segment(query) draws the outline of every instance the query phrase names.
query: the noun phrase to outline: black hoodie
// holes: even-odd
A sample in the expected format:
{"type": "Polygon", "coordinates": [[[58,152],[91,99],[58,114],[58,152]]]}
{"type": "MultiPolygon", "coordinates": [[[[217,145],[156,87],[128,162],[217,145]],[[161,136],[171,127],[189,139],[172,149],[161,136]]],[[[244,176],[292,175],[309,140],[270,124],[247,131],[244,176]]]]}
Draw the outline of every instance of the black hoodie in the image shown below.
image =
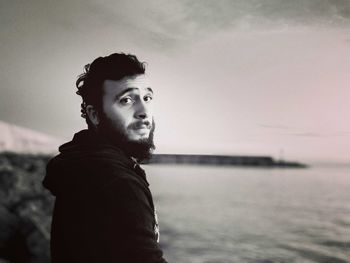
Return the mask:
{"type": "Polygon", "coordinates": [[[43,183],[56,197],[55,207],[52,220],[51,239],[51,253],[52,263],[87,262],[121,262],[125,263],[132,262],[166,262],[163,257],[157,241],[158,235],[158,229],[152,197],[144,171],[131,158],[127,156],[118,148],[105,141],[92,131],[84,130],[75,135],[72,141],[65,144],[59,148],[60,154],[53,158],[47,165],[47,173],[43,183]]]}

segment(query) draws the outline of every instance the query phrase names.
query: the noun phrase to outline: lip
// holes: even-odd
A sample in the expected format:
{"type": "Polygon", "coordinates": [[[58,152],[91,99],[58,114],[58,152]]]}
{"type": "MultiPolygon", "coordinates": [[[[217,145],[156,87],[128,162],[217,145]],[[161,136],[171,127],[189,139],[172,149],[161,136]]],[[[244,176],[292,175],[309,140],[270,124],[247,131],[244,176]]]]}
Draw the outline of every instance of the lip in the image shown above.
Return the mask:
{"type": "Polygon", "coordinates": [[[149,130],[151,128],[149,126],[145,124],[140,124],[142,125],[137,125],[135,128],[135,129],[140,130],[145,130],[143,129],[147,130],[145,129],[149,130]]]}
{"type": "Polygon", "coordinates": [[[142,122],[138,122],[133,125],[132,126],[133,129],[138,130],[150,130],[152,125],[151,124],[150,122],[146,121],[142,122]]]}

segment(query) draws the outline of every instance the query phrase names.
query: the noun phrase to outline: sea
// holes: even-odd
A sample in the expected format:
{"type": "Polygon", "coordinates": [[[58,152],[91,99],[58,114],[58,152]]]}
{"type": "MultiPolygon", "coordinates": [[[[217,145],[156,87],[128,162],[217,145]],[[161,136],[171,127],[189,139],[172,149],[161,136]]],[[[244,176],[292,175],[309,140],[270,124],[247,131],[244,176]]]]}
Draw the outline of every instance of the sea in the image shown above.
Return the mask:
{"type": "Polygon", "coordinates": [[[165,165],[144,165],[157,209],[160,228],[160,245],[168,262],[197,263],[223,263],[238,262],[243,263],[302,262],[341,263],[350,262],[350,166],[336,166],[316,165],[306,169],[296,168],[248,168],[229,166],[165,165]]]}

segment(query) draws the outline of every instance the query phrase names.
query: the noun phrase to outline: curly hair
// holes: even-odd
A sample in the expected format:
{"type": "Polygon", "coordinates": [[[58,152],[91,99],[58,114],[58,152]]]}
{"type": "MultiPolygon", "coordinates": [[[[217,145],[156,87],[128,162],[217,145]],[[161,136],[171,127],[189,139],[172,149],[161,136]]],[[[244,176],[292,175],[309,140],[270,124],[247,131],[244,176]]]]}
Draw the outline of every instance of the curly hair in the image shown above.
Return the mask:
{"type": "Polygon", "coordinates": [[[102,98],[103,92],[102,88],[104,80],[120,80],[127,76],[133,76],[141,74],[145,74],[145,62],[140,62],[135,55],[120,53],[114,53],[105,57],[99,57],[90,64],[85,65],[84,69],[84,73],[78,76],[76,84],[78,91],[75,93],[82,97],[81,110],[81,116],[86,119],[87,124],[90,128],[91,123],[86,113],[86,105],[93,105],[97,111],[102,111],[102,98]]]}

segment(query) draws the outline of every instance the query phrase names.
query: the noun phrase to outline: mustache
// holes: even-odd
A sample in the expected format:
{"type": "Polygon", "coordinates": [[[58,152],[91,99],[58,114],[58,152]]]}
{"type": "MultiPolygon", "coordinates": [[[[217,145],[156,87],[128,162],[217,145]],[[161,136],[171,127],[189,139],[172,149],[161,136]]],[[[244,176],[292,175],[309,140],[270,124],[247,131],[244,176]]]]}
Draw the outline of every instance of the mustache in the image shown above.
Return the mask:
{"type": "Polygon", "coordinates": [[[151,122],[147,120],[142,120],[144,121],[138,121],[133,123],[129,125],[129,128],[134,129],[138,129],[144,127],[142,126],[146,126],[149,129],[153,128],[151,127],[153,126],[151,122]]]}

